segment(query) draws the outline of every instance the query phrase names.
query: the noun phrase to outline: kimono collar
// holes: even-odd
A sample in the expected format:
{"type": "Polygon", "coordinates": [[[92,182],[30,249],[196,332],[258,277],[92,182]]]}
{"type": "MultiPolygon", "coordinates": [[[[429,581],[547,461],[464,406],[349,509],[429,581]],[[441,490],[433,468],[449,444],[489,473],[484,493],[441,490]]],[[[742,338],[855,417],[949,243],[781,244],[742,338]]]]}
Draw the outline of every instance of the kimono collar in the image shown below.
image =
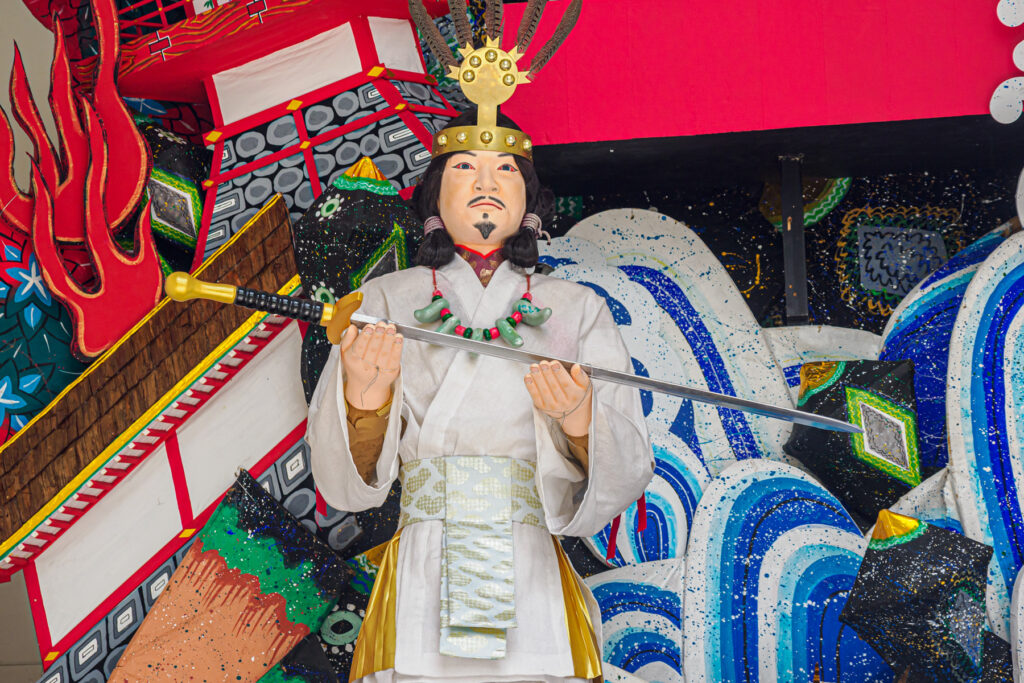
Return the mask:
{"type": "Polygon", "coordinates": [[[477,277],[483,286],[486,287],[497,269],[505,260],[501,247],[498,247],[486,254],[481,253],[477,251],[461,245],[456,245],[456,253],[472,267],[477,277]]]}
{"type": "Polygon", "coordinates": [[[479,280],[472,266],[460,257],[455,257],[447,264],[437,269],[438,277],[447,280],[451,287],[440,287],[448,299],[454,297],[462,303],[462,311],[465,315],[464,323],[470,325],[466,320],[473,320],[480,314],[491,323],[496,315],[506,316],[511,301],[525,288],[526,283],[524,274],[510,262],[506,260],[500,263],[492,275],[486,289],[479,280]],[[488,304],[482,307],[486,312],[477,309],[484,300],[488,304]]]}

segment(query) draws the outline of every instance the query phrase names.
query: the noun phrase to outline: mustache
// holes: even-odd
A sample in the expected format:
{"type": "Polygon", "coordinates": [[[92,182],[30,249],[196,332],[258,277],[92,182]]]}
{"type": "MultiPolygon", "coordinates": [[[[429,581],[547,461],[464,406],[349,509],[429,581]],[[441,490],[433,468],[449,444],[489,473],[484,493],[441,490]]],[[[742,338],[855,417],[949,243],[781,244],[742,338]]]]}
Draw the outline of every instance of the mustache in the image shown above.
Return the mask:
{"type": "Polygon", "coordinates": [[[499,199],[495,197],[489,196],[478,196],[471,199],[467,204],[467,206],[471,206],[481,201],[486,201],[494,203],[503,209],[507,208],[505,204],[499,199]]]}

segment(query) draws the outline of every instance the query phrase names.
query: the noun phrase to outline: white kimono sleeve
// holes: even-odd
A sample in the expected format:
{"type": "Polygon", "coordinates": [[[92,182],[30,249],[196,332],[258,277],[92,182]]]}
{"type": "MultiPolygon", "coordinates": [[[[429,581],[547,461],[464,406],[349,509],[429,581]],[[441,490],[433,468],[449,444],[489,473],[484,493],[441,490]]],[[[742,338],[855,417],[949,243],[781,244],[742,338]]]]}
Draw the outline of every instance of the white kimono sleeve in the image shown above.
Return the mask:
{"type": "MultiPolygon", "coordinates": [[[[335,345],[331,351],[311,400],[308,417],[306,438],[311,450],[311,463],[315,484],[326,502],[335,509],[351,512],[360,511],[382,505],[399,471],[398,447],[401,434],[401,417],[403,402],[402,375],[394,383],[389,419],[376,469],[376,479],[373,485],[367,484],[357,471],[350,449],[344,393],[344,375],[339,346],[335,345]]],[[[365,291],[362,309],[371,315],[386,317],[387,312],[379,296],[374,297],[372,291],[365,291]]]]}
{"type": "MultiPolygon", "coordinates": [[[[534,416],[538,453],[538,486],[549,529],[554,535],[587,536],[595,534],[642,495],[653,475],[654,461],[638,389],[600,381],[593,383],[594,392],[588,451],[588,472],[584,473],[580,466],[569,454],[567,439],[557,423],[534,407],[534,416]]],[[[631,359],[609,310],[602,300],[596,296],[587,298],[587,316],[579,347],[581,361],[609,369],[632,372],[631,359]]]]}

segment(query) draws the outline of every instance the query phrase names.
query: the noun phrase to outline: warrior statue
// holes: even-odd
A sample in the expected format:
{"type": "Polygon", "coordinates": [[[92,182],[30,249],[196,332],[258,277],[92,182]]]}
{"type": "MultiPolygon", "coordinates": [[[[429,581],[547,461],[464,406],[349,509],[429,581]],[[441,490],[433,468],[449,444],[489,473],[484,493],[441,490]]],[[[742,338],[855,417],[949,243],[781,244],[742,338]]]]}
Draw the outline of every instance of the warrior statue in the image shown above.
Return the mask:
{"type": "MultiPolygon", "coordinates": [[[[403,484],[399,530],[386,546],[354,654],[350,681],[601,681],[600,616],[592,596],[571,567],[555,536],[593,535],[641,495],[652,477],[654,462],[637,389],[609,383],[593,384],[578,364],[540,363],[528,367],[503,359],[427,344],[406,344],[391,324],[327,329],[333,346],[311,403],[307,433],[315,479],[327,503],[340,510],[358,511],[381,505],[396,478],[403,484]]],[[[530,1],[514,48],[500,49],[501,2],[488,3],[486,44],[475,50],[464,11],[453,12],[463,59],[457,63],[418,0],[410,1],[421,32],[476,106],[434,135],[432,160],[413,196],[427,233],[413,268],[372,279],[362,287],[363,312],[408,326],[438,326],[439,331],[628,372],[632,362],[604,300],[585,286],[536,274],[537,239],[552,210],[551,193],[541,187],[532,163],[532,139],[496,109],[549,59],[578,16],[579,0],[572,2],[554,36],[522,74],[516,66],[535,32],[543,2],[530,1]]]]}

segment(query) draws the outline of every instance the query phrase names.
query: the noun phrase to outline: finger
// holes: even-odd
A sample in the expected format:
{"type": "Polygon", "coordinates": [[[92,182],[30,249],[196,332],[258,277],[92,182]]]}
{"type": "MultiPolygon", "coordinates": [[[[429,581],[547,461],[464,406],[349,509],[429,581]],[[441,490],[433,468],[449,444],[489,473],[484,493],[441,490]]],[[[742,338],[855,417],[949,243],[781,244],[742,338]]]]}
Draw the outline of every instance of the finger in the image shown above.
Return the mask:
{"type": "Polygon", "coordinates": [[[559,395],[555,393],[553,386],[554,382],[549,376],[551,371],[545,368],[545,363],[542,361],[536,373],[532,373],[535,380],[538,384],[538,388],[543,399],[546,409],[553,410],[558,410],[564,402],[559,399],[559,395]]]}
{"type": "Polygon", "coordinates": [[[365,358],[366,349],[372,336],[373,330],[373,325],[366,325],[361,328],[357,337],[352,346],[352,353],[354,357],[361,358],[365,358]]]}
{"type": "Polygon", "coordinates": [[[385,325],[381,324],[375,325],[367,345],[366,354],[362,357],[368,362],[373,363],[377,360],[386,335],[385,325]]]}
{"type": "MultiPolygon", "coordinates": [[[[393,325],[388,325],[383,329],[382,339],[378,350],[376,359],[378,364],[383,368],[388,368],[392,367],[388,363],[396,338],[396,331],[393,325]]],[[[381,333],[376,331],[375,337],[381,333]]]]}
{"type": "Polygon", "coordinates": [[[535,406],[542,411],[546,409],[546,406],[540,393],[537,383],[534,379],[532,373],[527,373],[524,378],[524,382],[527,390],[535,406]]]}
{"type": "Polygon", "coordinates": [[[391,369],[400,369],[402,349],[404,337],[400,334],[395,334],[388,354],[385,360],[384,367],[391,369]]]}
{"type": "Polygon", "coordinates": [[[358,336],[359,332],[357,328],[353,325],[350,325],[343,333],[340,342],[340,350],[343,355],[347,354],[358,336]]]}
{"type": "MultiPolygon", "coordinates": [[[[536,395],[535,404],[542,410],[552,410],[552,406],[550,392],[544,379],[542,371],[538,364],[531,364],[528,378],[530,382],[528,386],[532,385],[536,395]]],[[[533,392],[530,396],[534,396],[533,392]]]]}
{"type": "Polygon", "coordinates": [[[552,375],[559,387],[561,391],[566,398],[576,400],[580,394],[580,388],[561,363],[554,363],[552,366],[552,375]]]}
{"type": "Polygon", "coordinates": [[[589,388],[591,381],[589,376],[578,363],[577,363],[572,366],[571,373],[571,378],[578,387],[585,390],[589,388]]]}
{"type": "Polygon", "coordinates": [[[564,369],[558,363],[542,362],[540,364],[542,372],[541,373],[547,385],[555,405],[562,405],[568,402],[568,398],[559,381],[557,374],[556,367],[564,373],[564,369]]]}

